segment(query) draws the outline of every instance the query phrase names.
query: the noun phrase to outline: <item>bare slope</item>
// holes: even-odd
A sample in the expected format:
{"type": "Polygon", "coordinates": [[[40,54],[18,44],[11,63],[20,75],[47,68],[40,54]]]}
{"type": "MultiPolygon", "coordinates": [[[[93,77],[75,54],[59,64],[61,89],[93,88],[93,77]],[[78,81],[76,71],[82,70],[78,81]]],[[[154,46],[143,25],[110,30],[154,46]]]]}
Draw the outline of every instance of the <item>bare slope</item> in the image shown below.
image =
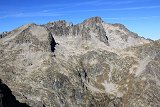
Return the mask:
{"type": "MultiPolygon", "coordinates": [[[[19,102],[25,103],[33,107],[107,107],[159,107],[160,103],[160,43],[145,39],[130,31],[121,24],[111,24],[105,23],[100,17],[93,17],[79,24],[75,25],[62,20],[62,21],[51,22],[44,25],[28,24],[20,27],[10,32],[7,32],[0,40],[0,78],[11,90],[13,94],[19,102]]],[[[3,97],[0,97],[0,101],[3,101],[3,97]]]]}

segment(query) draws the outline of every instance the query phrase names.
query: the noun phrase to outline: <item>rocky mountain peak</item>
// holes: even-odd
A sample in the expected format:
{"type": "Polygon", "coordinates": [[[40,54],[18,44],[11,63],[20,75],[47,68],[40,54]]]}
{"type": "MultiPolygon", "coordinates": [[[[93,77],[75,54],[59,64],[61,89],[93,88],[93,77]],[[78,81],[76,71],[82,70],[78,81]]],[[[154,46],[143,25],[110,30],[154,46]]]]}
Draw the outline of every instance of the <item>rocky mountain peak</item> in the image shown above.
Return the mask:
{"type": "Polygon", "coordinates": [[[95,16],[97,17],[92,17],[83,21],[83,23],[91,23],[89,24],[98,23],[102,23],[103,21],[101,17],[95,16]]]}
{"type": "Polygon", "coordinates": [[[130,33],[130,35],[134,36],[135,38],[139,38],[138,34],[135,33],[126,28],[126,26],[122,24],[118,23],[114,23],[116,24],[111,24],[112,26],[117,27],[117,28],[130,33]]]}
{"type": "Polygon", "coordinates": [[[10,39],[14,37],[22,38],[20,41],[24,40],[27,41],[31,41],[29,39],[25,40],[27,38],[36,38],[41,41],[46,41],[48,40],[46,35],[51,34],[53,37],[54,38],[58,40],[60,36],[65,37],[65,38],[68,37],[74,38],[72,37],[77,37],[76,40],[74,40],[74,46],[76,41],[80,41],[76,43],[76,44],[80,43],[80,45],[78,46],[85,45],[84,44],[88,46],[88,43],[93,45],[99,43],[98,41],[100,41],[109,46],[113,48],[126,48],[129,46],[133,46],[145,43],[149,43],[150,41],[140,37],[137,34],[130,31],[123,25],[121,24],[110,24],[104,23],[104,21],[99,17],[93,17],[83,21],[82,23],[74,25],[71,23],[66,22],[65,20],[61,20],[53,22],[50,22],[44,25],[37,25],[33,23],[30,23],[20,27],[12,31],[8,34],[8,39],[10,39]],[[26,36],[20,36],[22,35],[28,35],[26,36]]]}
{"type": "Polygon", "coordinates": [[[23,25],[20,27],[14,30],[23,29],[23,30],[28,29],[39,25],[36,25],[38,24],[33,23],[30,23],[23,25]]]}
{"type": "Polygon", "coordinates": [[[56,26],[60,27],[68,25],[66,24],[68,23],[64,20],[60,20],[58,21],[50,22],[47,24],[51,26],[50,27],[56,26]]]}
{"type": "Polygon", "coordinates": [[[87,19],[82,22],[83,25],[88,27],[96,29],[96,27],[101,27],[103,22],[105,22],[101,19],[103,18],[97,17],[92,17],[88,19],[87,19]]]}
{"type": "Polygon", "coordinates": [[[123,24],[117,23],[111,25],[114,25],[112,26],[119,27],[121,29],[125,29],[126,28],[123,24]]]}
{"type": "Polygon", "coordinates": [[[76,107],[159,107],[160,101],[160,50],[160,43],[157,41],[153,41],[143,38],[128,30],[124,25],[118,24],[110,24],[103,22],[100,17],[94,17],[75,25],[68,23],[64,20],[48,23],[43,25],[29,24],[25,25],[6,33],[4,37],[0,38],[0,106],[5,107],[5,102],[10,105],[14,104],[21,107],[76,107]],[[13,101],[8,100],[11,96],[13,101]],[[7,88],[8,92],[3,93],[7,88]],[[9,96],[5,94],[9,92],[9,96]]]}

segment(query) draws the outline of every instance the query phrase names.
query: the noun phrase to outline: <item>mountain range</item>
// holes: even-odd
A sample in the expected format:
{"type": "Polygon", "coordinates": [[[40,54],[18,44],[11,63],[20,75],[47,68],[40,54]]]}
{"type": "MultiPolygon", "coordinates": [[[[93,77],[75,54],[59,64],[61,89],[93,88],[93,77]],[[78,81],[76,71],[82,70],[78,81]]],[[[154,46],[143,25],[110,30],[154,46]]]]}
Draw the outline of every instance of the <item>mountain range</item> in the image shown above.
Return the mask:
{"type": "Polygon", "coordinates": [[[92,17],[78,24],[69,23],[64,20],[55,21],[42,25],[38,25],[34,23],[30,23],[19,27],[11,31],[0,34],[0,80],[1,78],[0,87],[0,107],[13,107],[14,104],[18,107],[160,107],[160,41],[155,41],[141,37],[137,34],[129,30],[123,25],[118,23],[114,24],[106,23],[99,17],[92,17]],[[8,92],[4,91],[7,87],[8,92]],[[13,100],[5,100],[9,98],[13,100]]]}

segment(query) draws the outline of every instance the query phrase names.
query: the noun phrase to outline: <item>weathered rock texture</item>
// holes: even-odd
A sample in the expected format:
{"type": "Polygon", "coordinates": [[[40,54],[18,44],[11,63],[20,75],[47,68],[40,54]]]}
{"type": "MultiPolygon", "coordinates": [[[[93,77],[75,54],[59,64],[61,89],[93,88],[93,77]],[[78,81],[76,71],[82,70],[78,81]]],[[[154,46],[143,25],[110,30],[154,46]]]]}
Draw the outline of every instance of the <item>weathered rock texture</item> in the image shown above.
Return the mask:
{"type": "MultiPolygon", "coordinates": [[[[160,107],[160,42],[145,39],[130,31],[123,25],[119,24],[108,24],[98,17],[93,17],[79,24],[74,25],[65,21],[50,22],[44,25],[28,24],[20,27],[8,33],[0,39],[0,78],[11,90],[13,94],[19,102],[27,104],[32,107],[160,107]]],[[[3,103],[0,91],[0,104],[3,103]]]]}
{"type": "Polygon", "coordinates": [[[20,103],[20,102],[16,100],[15,96],[14,96],[9,88],[6,84],[2,83],[1,79],[0,82],[0,107],[31,107],[23,103],[20,103]]]}

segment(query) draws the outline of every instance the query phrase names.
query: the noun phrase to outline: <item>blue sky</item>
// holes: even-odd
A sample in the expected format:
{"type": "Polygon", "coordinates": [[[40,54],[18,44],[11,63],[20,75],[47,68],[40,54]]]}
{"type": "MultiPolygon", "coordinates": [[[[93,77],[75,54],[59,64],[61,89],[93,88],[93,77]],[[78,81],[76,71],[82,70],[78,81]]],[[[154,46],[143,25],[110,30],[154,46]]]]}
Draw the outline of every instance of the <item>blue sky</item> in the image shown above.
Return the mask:
{"type": "Polygon", "coordinates": [[[95,16],[100,16],[105,21],[109,23],[120,23],[124,24],[127,28],[134,32],[138,33],[140,36],[144,36],[146,38],[150,38],[156,40],[156,39],[160,39],[160,0],[105,0],[1,0],[0,3],[0,32],[7,31],[9,31],[22,25],[25,24],[33,22],[39,24],[44,24],[50,21],[63,20],[65,20],[69,22],[73,22],[74,24],[82,22],[84,19],[95,16]]]}

